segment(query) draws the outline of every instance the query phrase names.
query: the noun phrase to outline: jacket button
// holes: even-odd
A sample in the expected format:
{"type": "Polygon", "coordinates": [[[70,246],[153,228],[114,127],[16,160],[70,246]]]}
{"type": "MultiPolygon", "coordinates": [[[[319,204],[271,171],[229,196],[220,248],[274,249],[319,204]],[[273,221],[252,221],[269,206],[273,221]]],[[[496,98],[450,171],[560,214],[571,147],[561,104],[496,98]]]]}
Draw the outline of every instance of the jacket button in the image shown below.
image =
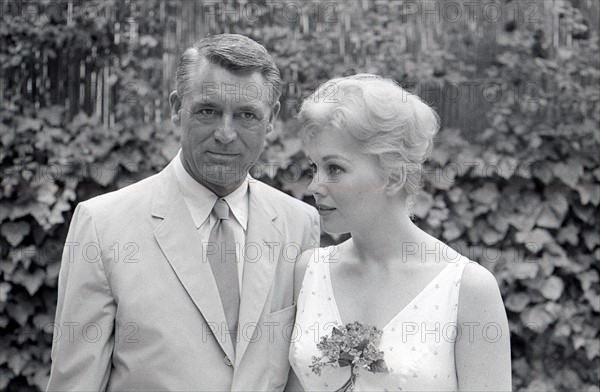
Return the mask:
{"type": "Polygon", "coordinates": [[[229,356],[225,356],[223,360],[224,360],[224,362],[226,365],[231,367],[232,366],[232,362],[231,361],[228,357],[229,356]]]}

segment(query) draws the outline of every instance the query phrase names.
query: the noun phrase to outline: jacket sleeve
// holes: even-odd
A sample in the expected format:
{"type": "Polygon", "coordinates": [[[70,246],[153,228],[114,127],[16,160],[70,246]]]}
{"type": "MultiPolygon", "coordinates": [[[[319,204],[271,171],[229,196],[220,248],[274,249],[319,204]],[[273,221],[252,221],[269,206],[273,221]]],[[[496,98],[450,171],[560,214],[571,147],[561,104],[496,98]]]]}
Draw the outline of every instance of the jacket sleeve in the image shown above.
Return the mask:
{"type": "Polygon", "coordinates": [[[318,214],[316,210],[312,209],[311,208],[310,213],[311,220],[310,218],[310,234],[307,242],[301,251],[303,252],[309,249],[315,249],[319,247],[320,243],[320,236],[321,232],[320,227],[320,219],[318,214]]]}
{"type": "Polygon", "coordinates": [[[84,203],[78,205],[73,216],[63,251],[58,286],[58,299],[54,329],[51,372],[47,391],[104,391],[107,386],[111,370],[111,359],[114,343],[114,327],[116,303],[111,291],[102,259],[102,249],[111,244],[101,244],[97,234],[95,221],[88,206],[84,203]]]}

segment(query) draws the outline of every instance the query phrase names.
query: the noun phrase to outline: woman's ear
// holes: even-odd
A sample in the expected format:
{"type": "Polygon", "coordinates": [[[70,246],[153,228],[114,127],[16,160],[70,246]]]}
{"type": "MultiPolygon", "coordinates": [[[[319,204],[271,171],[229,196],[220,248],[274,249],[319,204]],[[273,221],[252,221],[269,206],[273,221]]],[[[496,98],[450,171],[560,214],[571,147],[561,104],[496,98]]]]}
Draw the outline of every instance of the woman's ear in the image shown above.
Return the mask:
{"type": "Polygon", "coordinates": [[[181,122],[181,117],[180,115],[182,103],[180,98],[178,95],[177,91],[173,91],[170,95],[169,98],[170,108],[171,106],[172,121],[175,125],[180,126],[181,122]]]}
{"type": "Polygon", "coordinates": [[[391,197],[398,195],[403,188],[406,181],[406,168],[403,166],[389,174],[387,183],[385,189],[386,194],[391,197]]]}

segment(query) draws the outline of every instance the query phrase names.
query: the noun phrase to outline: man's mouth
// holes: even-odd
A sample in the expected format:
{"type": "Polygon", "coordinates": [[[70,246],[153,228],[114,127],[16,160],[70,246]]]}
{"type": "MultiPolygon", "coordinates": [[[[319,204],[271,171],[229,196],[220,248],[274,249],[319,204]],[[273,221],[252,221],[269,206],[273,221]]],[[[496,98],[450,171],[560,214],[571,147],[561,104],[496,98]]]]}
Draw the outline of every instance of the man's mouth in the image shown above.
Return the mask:
{"type": "Polygon", "coordinates": [[[234,156],[239,154],[228,152],[224,152],[212,151],[208,151],[206,152],[213,155],[222,156],[234,156]]]}

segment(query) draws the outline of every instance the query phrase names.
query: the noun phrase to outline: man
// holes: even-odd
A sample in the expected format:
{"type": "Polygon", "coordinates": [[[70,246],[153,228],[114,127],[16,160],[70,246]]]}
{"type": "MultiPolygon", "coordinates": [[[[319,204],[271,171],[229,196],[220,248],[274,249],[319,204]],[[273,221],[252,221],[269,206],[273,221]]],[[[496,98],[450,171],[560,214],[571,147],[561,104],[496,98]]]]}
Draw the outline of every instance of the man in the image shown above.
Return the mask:
{"type": "Polygon", "coordinates": [[[177,73],[177,89],[170,96],[172,120],[182,130],[182,150],[162,172],[128,187],[79,204],[71,222],[59,278],[59,294],[49,390],[177,390],[239,390],[252,391],[284,389],[289,369],[288,352],[295,312],[293,300],[294,264],[300,252],[318,244],[319,224],[315,209],[247,176],[249,167],[258,159],[280,107],[281,79],[273,60],[261,45],[243,36],[226,34],[203,39],[183,53],[177,73]]]}

